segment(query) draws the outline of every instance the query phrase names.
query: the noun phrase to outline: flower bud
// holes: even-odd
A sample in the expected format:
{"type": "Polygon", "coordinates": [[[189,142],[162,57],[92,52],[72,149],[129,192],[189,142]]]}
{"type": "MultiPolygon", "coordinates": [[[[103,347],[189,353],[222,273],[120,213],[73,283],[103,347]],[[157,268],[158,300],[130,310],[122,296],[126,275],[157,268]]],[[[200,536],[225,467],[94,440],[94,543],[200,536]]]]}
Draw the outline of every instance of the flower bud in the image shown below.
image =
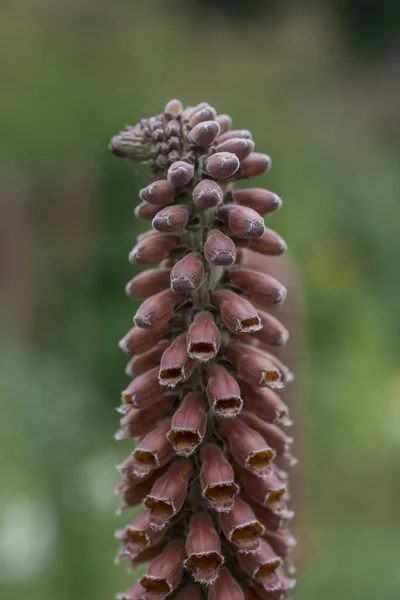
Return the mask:
{"type": "Polygon", "coordinates": [[[282,345],[286,343],[289,337],[289,332],[280,321],[270,314],[259,310],[258,312],[262,325],[262,329],[255,333],[254,337],[255,337],[262,343],[273,345],[282,345]]]}
{"type": "Polygon", "coordinates": [[[142,477],[147,475],[152,471],[161,467],[168,463],[174,455],[174,450],[169,441],[167,435],[170,430],[172,420],[168,419],[156,429],[152,431],[143,438],[133,452],[134,462],[132,466],[133,471],[137,476],[142,477]]]}
{"type": "Polygon", "coordinates": [[[207,419],[205,409],[203,395],[199,392],[192,392],[186,395],[180,406],[173,416],[171,423],[171,427],[167,435],[170,442],[176,453],[180,456],[190,456],[202,442],[206,431],[207,419]]]}
{"type": "Polygon", "coordinates": [[[223,204],[217,211],[217,217],[227,224],[231,232],[241,238],[258,238],[262,236],[265,230],[265,225],[262,217],[255,211],[248,207],[232,204],[223,204]]]}
{"type": "Polygon", "coordinates": [[[123,530],[116,532],[116,538],[120,540],[123,544],[122,555],[129,556],[134,558],[146,549],[155,546],[165,535],[167,529],[156,531],[151,528],[151,514],[149,510],[146,510],[138,515],[132,523],[126,526],[123,530]]]}
{"type": "Polygon", "coordinates": [[[285,287],[270,275],[264,274],[257,271],[240,267],[235,267],[229,271],[230,282],[234,285],[239,287],[251,296],[252,301],[258,304],[279,304],[283,302],[286,297],[287,291],[285,287]]]}
{"type": "Polygon", "coordinates": [[[260,153],[253,152],[246,158],[241,162],[240,169],[240,177],[245,178],[250,178],[255,177],[261,175],[266,172],[270,168],[271,164],[271,159],[268,155],[260,153]]]}
{"type": "Polygon", "coordinates": [[[121,426],[121,430],[116,435],[116,439],[123,439],[131,437],[139,437],[148,433],[157,427],[159,421],[163,419],[172,409],[173,402],[176,396],[168,392],[161,395],[155,403],[149,407],[141,410],[132,408],[127,414],[122,417],[120,422],[121,426]]]}
{"type": "Polygon", "coordinates": [[[162,355],[169,345],[169,341],[164,339],[158,342],[153,348],[142,354],[133,357],[128,364],[125,371],[128,376],[134,377],[148,371],[159,364],[162,355]]]}
{"type": "Polygon", "coordinates": [[[257,348],[244,344],[235,342],[230,344],[226,347],[225,354],[227,359],[234,363],[238,373],[239,377],[241,377],[251,385],[261,387],[268,386],[274,389],[282,389],[284,386],[285,377],[283,372],[276,366],[275,361],[270,360],[270,355],[257,348]]]}
{"type": "Polygon", "coordinates": [[[207,499],[212,508],[218,512],[228,512],[233,508],[234,500],[239,491],[239,487],[234,480],[234,473],[232,467],[226,459],[218,446],[214,444],[208,444],[201,447],[201,463],[200,480],[204,497],[207,499]]]}
{"type": "Polygon", "coordinates": [[[142,354],[154,346],[164,335],[170,328],[168,323],[161,327],[148,330],[134,326],[119,342],[119,346],[126,354],[142,354]]]}
{"type": "Polygon", "coordinates": [[[184,333],[176,337],[167,350],[163,353],[159,369],[159,382],[161,386],[175,387],[176,385],[185,381],[191,376],[195,365],[194,360],[188,356],[187,351],[186,333],[184,333]]]}
{"type": "Polygon", "coordinates": [[[178,586],[181,580],[183,573],[183,562],[185,558],[185,544],[183,539],[178,539],[170,542],[159,556],[156,557],[150,564],[146,574],[141,577],[140,582],[141,586],[145,589],[145,593],[143,597],[147,600],[162,600],[174,591],[178,586]]]}
{"type": "Polygon", "coordinates": [[[233,333],[251,333],[257,331],[262,327],[260,319],[256,310],[250,302],[243,297],[236,294],[229,290],[222,290],[213,294],[212,299],[214,304],[220,311],[222,320],[225,326],[233,333]]]}
{"type": "Polygon", "coordinates": [[[154,205],[144,201],[142,201],[135,207],[134,212],[136,218],[144,220],[152,220],[160,209],[160,206],[154,205]]]}
{"type": "Polygon", "coordinates": [[[147,298],[170,287],[170,275],[171,269],[164,269],[159,268],[155,269],[149,269],[140,273],[127,284],[125,290],[128,296],[132,298],[138,298],[142,299],[147,298]]]}
{"type": "Polygon", "coordinates": [[[194,126],[188,135],[189,140],[195,144],[204,148],[209,147],[213,142],[219,133],[220,128],[218,123],[214,120],[210,120],[201,122],[194,126]]]}
{"type": "Polygon", "coordinates": [[[181,187],[187,184],[192,178],[194,174],[194,169],[193,165],[183,161],[175,161],[169,168],[167,174],[168,181],[176,187],[181,187]]]}
{"type": "Polygon", "coordinates": [[[193,469],[193,465],[191,460],[182,458],[175,461],[164,475],[156,480],[150,492],[146,497],[145,502],[145,506],[151,510],[151,520],[152,526],[156,529],[161,529],[167,524],[170,519],[180,511],[186,498],[189,479],[193,469]]]}
{"type": "Polygon", "coordinates": [[[204,255],[208,263],[215,266],[229,266],[234,264],[236,260],[236,248],[234,243],[230,238],[220,231],[216,229],[209,231],[204,247],[204,255]]]}
{"type": "Polygon", "coordinates": [[[204,277],[204,267],[201,255],[195,252],[191,252],[175,264],[171,272],[171,288],[175,293],[184,294],[195,292],[202,284],[204,277]]]}
{"type": "Polygon", "coordinates": [[[183,108],[183,106],[180,100],[176,99],[171,99],[166,105],[164,109],[164,113],[167,117],[168,118],[175,118],[182,114],[183,108]]]}
{"type": "Polygon", "coordinates": [[[149,158],[149,148],[142,136],[133,127],[133,130],[123,131],[117,135],[112,137],[109,146],[109,150],[118,157],[131,159],[132,160],[143,161],[149,158]]]}
{"type": "Polygon", "coordinates": [[[131,405],[136,408],[144,408],[154,403],[158,398],[162,392],[158,380],[158,366],[149,371],[138,376],[134,379],[122,393],[122,400],[124,405],[128,405],[127,408],[131,405]]]}
{"type": "Polygon", "coordinates": [[[222,115],[217,115],[215,120],[217,121],[220,126],[220,136],[226,132],[231,128],[232,124],[232,120],[230,116],[226,114],[220,114],[222,115]]]}
{"type": "Polygon", "coordinates": [[[228,441],[230,449],[234,458],[240,466],[251,471],[259,477],[268,477],[271,473],[271,462],[275,456],[275,452],[266,442],[262,435],[239,419],[233,420],[224,420],[219,423],[219,432],[226,437],[228,441]]]}
{"type": "Polygon", "coordinates": [[[139,195],[142,200],[154,205],[161,207],[172,203],[174,199],[175,193],[174,187],[171,182],[165,179],[161,179],[155,181],[146,187],[139,191],[139,195]]]}
{"type": "Polygon", "coordinates": [[[177,247],[180,242],[180,237],[176,235],[164,233],[166,234],[155,232],[157,235],[150,235],[141,239],[129,254],[129,260],[132,264],[141,265],[147,265],[159,262],[168,256],[171,250],[177,247]]]}
{"type": "Polygon", "coordinates": [[[264,539],[258,549],[253,553],[246,553],[238,554],[237,558],[240,566],[247,574],[263,584],[271,582],[271,576],[282,565],[282,559],[276,555],[269,544],[264,539]]]}
{"type": "Polygon", "coordinates": [[[191,212],[191,207],[184,205],[172,205],[174,206],[169,206],[159,211],[153,220],[152,223],[153,228],[160,232],[179,233],[184,230],[190,218],[191,212]]]}
{"type": "Polygon", "coordinates": [[[170,290],[166,290],[156,294],[145,300],[136,313],[134,320],[136,326],[144,329],[153,328],[158,328],[166,327],[173,315],[175,307],[183,302],[184,298],[181,294],[177,294],[170,290]]]}
{"type": "Polygon", "coordinates": [[[220,335],[218,327],[216,325],[212,314],[205,311],[196,314],[187,334],[187,351],[189,356],[194,359],[204,362],[210,360],[216,356],[219,350],[220,344],[220,335]]]}
{"type": "Polygon", "coordinates": [[[208,600],[244,600],[244,596],[241,588],[236,580],[231,575],[227,568],[221,568],[218,579],[209,587],[208,596],[208,600]]]}
{"type": "Polygon", "coordinates": [[[228,140],[232,139],[241,138],[248,139],[252,139],[252,135],[251,132],[245,129],[241,129],[243,130],[230,130],[225,133],[221,134],[218,139],[218,143],[222,143],[228,140]]]}
{"type": "Polygon", "coordinates": [[[263,188],[249,188],[245,189],[237,189],[231,191],[232,196],[235,203],[251,208],[262,215],[268,214],[277,210],[281,207],[282,203],[281,199],[275,194],[263,188]]]}
{"type": "Polygon", "coordinates": [[[271,255],[276,256],[280,255],[285,252],[287,248],[286,244],[283,239],[279,236],[272,230],[267,228],[262,236],[256,239],[252,239],[249,243],[249,248],[254,251],[266,255],[271,255]]]}
{"type": "Polygon", "coordinates": [[[254,552],[258,549],[261,543],[260,536],[264,533],[264,528],[258,520],[250,506],[239,497],[236,497],[233,509],[228,513],[219,513],[219,521],[222,531],[227,539],[242,553],[254,552]]]}
{"type": "Polygon", "coordinates": [[[229,152],[235,154],[238,158],[241,161],[247,157],[254,149],[255,145],[251,139],[237,137],[239,138],[231,138],[220,143],[216,147],[216,152],[229,152]]]}
{"type": "Polygon", "coordinates": [[[203,596],[202,595],[201,587],[197,585],[191,584],[184,586],[174,600],[202,600],[203,596]]]}
{"type": "Polygon", "coordinates": [[[210,208],[216,206],[222,202],[223,198],[223,192],[219,185],[213,180],[203,179],[197,184],[192,193],[193,201],[198,207],[203,209],[210,208]]]}
{"type": "Polygon", "coordinates": [[[274,391],[267,387],[262,388],[250,386],[244,379],[237,379],[244,401],[247,410],[251,411],[260,418],[269,422],[280,424],[286,426],[292,425],[289,418],[288,409],[286,405],[274,391]]]}
{"type": "Polygon", "coordinates": [[[272,508],[279,506],[282,501],[284,501],[287,495],[287,485],[278,478],[274,469],[271,475],[266,478],[260,478],[248,470],[241,469],[240,472],[241,479],[244,489],[253,501],[262,506],[272,508]]]}
{"type": "Polygon", "coordinates": [[[204,122],[210,121],[215,119],[216,115],[215,109],[206,103],[203,103],[203,105],[198,105],[197,109],[195,108],[192,113],[189,119],[189,126],[194,127],[198,124],[204,122]]]}
{"type": "Polygon", "coordinates": [[[207,397],[211,407],[219,416],[228,417],[234,417],[241,412],[243,404],[240,394],[240,390],[235,378],[231,376],[225,368],[220,365],[214,364],[208,368],[208,382],[206,390],[207,397]]]}
{"type": "Polygon", "coordinates": [[[240,164],[239,160],[236,155],[228,152],[219,152],[214,154],[209,157],[206,163],[206,172],[212,177],[216,179],[226,179],[232,176],[239,170],[240,164]]]}
{"type": "Polygon", "coordinates": [[[186,540],[186,548],[187,558],[185,562],[185,567],[189,569],[197,582],[209,585],[215,582],[219,575],[220,567],[223,563],[224,559],[221,554],[220,539],[214,528],[212,519],[209,514],[204,512],[195,514],[190,521],[189,531],[186,540]]]}

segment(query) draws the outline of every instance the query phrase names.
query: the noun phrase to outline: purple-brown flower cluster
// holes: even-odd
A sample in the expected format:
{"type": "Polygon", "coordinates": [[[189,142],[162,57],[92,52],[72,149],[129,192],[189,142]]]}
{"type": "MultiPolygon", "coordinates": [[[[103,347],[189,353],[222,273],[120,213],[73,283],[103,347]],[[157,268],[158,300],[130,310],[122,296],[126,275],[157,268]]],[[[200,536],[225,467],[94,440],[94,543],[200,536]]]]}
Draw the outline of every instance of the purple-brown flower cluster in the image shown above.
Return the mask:
{"type": "Polygon", "coordinates": [[[132,379],[122,394],[120,438],[136,438],[135,449],[120,467],[122,482],[118,489],[124,509],[144,504],[143,511],[117,535],[121,542],[120,556],[127,556],[132,567],[148,562],[147,571],[134,586],[118,597],[122,600],[160,600],[169,597],[179,600],[271,600],[287,598],[295,583],[289,555],[294,541],[287,528],[293,514],[287,504],[289,498],[287,469],[295,462],[291,454],[292,439],[283,428],[290,424],[287,408],[278,394],[292,377],[288,369],[273,353],[273,346],[284,344],[289,336],[287,330],[267,309],[284,301],[287,291],[277,280],[255,268],[260,255],[281,255],[286,247],[282,239],[264,224],[264,216],[278,209],[282,202],[276,194],[261,188],[235,189],[233,183],[266,173],[271,163],[269,156],[255,152],[250,131],[232,129],[231,119],[206,103],[184,109],[178,100],[171,100],[160,115],[142,120],[111,139],[110,150],[118,156],[147,164],[155,180],[140,192],[141,201],[135,211],[136,217],[152,221],[152,229],[141,236],[128,257],[133,264],[151,266],[129,282],[126,288],[129,297],[144,299],[134,318],[134,326],[119,343],[122,349],[132,357],[126,371],[132,379]]]}

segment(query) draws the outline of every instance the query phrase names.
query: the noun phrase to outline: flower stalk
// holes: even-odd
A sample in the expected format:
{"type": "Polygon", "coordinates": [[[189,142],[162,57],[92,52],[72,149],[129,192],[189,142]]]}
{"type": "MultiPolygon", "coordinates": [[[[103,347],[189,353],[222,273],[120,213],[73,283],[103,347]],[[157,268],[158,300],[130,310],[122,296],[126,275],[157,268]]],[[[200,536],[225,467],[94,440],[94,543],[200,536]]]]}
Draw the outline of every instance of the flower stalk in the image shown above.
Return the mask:
{"type": "Polygon", "coordinates": [[[264,224],[264,217],[281,207],[281,199],[271,191],[258,188],[234,189],[235,183],[267,172],[272,164],[269,156],[257,152],[249,130],[232,130],[232,120],[206,103],[184,109],[179,100],[171,100],[160,115],[142,120],[112,138],[109,149],[118,157],[146,164],[154,180],[140,192],[140,201],[134,211],[137,218],[152,221],[152,229],[141,236],[129,256],[130,263],[152,267],[133,278],[126,286],[128,296],[144,300],[134,317],[134,326],[120,342],[121,349],[132,357],[125,372],[133,379],[122,393],[121,426],[116,439],[137,438],[135,449],[120,467],[122,482],[117,491],[122,500],[122,510],[144,503],[144,511],[115,536],[122,542],[119,558],[127,556],[132,566],[151,560],[139,581],[117,598],[121,600],[162,600],[169,597],[179,600],[239,600],[286,599],[294,584],[290,551],[295,542],[287,527],[293,515],[287,505],[289,496],[287,468],[295,462],[289,450],[293,440],[282,428],[291,424],[287,408],[278,394],[292,378],[290,371],[273,353],[273,347],[286,343],[288,330],[267,309],[285,301],[286,289],[280,282],[256,268],[259,255],[278,256],[287,249],[284,241],[264,224]]]}

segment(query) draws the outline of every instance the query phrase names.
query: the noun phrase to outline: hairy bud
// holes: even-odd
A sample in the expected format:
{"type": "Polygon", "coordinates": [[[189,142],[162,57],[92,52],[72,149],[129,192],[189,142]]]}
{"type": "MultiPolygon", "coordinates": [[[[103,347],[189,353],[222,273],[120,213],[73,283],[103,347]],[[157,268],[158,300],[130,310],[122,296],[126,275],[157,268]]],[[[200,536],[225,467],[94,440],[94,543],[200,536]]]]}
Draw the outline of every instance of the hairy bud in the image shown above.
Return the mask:
{"type": "Polygon", "coordinates": [[[167,174],[168,181],[172,184],[177,187],[181,187],[189,183],[192,178],[194,174],[194,169],[193,165],[183,161],[177,161],[172,164],[169,168],[167,174]]]}

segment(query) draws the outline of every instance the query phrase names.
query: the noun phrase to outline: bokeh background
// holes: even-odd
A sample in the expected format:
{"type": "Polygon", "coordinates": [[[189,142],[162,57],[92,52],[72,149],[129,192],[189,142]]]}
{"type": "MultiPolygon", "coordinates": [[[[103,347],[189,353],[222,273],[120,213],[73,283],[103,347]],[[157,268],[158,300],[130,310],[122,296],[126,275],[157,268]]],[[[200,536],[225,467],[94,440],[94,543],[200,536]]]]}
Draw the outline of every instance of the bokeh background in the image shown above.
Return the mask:
{"type": "Polygon", "coordinates": [[[3,0],[0,4],[0,167],[1,189],[0,244],[1,297],[0,382],[0,596],[6,600],[37,600],[108,599],[131,582],[123,567],[112,565],[117,548],[112,532],[122,521],[113,515],[118,503],[112,491],[119,478],[115,467],[129,450],[125,443],[114,443],[120,389],[125,385],[124,359],[116,343],[129,327],[135,307],[124,295],[124,285],[133,273],[126,257],[143,225],[134,220],[132,211],[146,175],[112,156],[107,149],[109,138],[127,123],[162,110],[167,100],[177,96],[187,105],[205,100],[233,117],[235,125],[252,129],[258,149],[273,156],[273,170],[258,181],[284,198],[284,207],[270,222],[288,242],[301,277],[305,322],[298,376],[302,387],[296,410],[301,426],[302,547],[297,600],[393,600],[400,596],[400,520],[400,423],[399,142],[400,4],[395,0],[306,0],[299,2],[284,0],[67,0],[3,0]]]}

